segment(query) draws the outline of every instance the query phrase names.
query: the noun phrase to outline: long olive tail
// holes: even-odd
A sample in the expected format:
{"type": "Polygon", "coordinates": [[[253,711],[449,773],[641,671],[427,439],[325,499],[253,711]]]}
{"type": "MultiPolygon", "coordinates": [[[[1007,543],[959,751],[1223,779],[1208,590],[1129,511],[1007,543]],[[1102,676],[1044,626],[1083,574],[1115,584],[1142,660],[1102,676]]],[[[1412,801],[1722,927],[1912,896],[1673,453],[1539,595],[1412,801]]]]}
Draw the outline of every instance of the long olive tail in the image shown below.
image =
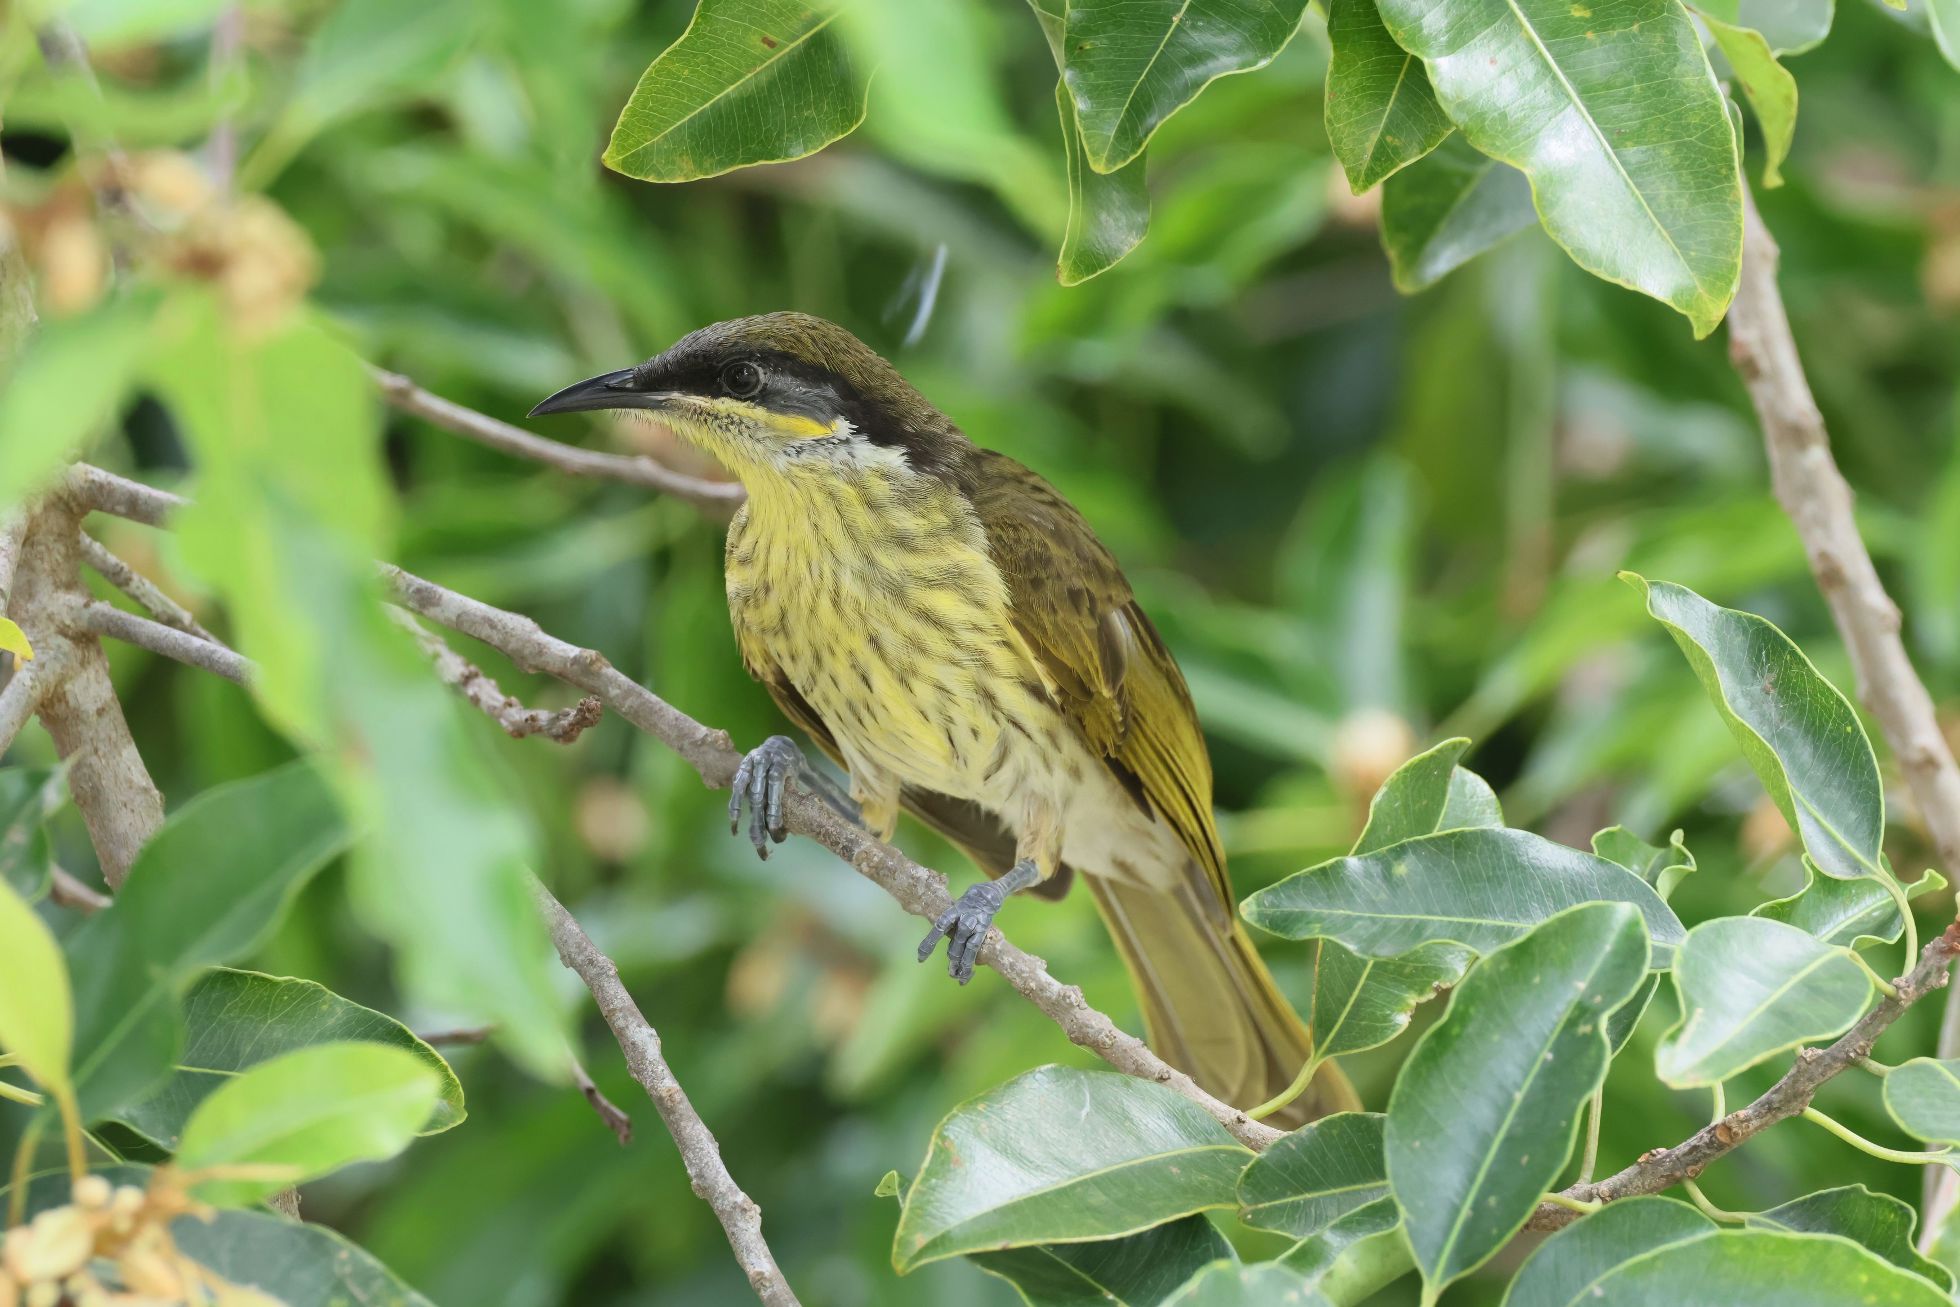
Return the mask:
{"type": "MultiPolygon", "coordinates": [[[[1140,999],[1150,1047],[1214,1095],[1237,1106],[1252,1107],[1272,1099],[1291,1083],[1312,1052],[1310,1033],[1281,994],[1242,926],[1188,882],[1169,892],[1085,874],[1102,917],[1127,966],[1140,999]]],[[[1329,1113],[1359,1109],[1359,1100],[1340,1069],[1331,1063],[1319,1070],[1307,1092],[1267,1120],[1288,1129],[1329,1113]]]]}

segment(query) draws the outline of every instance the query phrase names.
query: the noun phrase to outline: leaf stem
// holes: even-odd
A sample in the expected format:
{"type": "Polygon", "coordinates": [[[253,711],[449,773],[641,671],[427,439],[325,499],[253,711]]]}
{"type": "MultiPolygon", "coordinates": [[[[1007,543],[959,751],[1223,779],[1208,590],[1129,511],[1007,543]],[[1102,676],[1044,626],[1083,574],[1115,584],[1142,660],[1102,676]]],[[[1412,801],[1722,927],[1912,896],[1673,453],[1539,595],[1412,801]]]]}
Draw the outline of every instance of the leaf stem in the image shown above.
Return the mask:
{"type": "Polygon", "coordinates": [[[1712,1086],[1713,1112],[1711,1121],[1719,1122],[1727,1115],[1725,1103],[1725,1086],[1721,1083],[1717,1083],[1712,1086]]]}
{"type": "Polygon", "coordinates": [[[1952,1164],[1955,1150],[1913,1151],[1892,1149],[1866,1139],[1834,1119],[1813,1107],[1807,1107],[1801,1112],[1802,1117],[1822,1127],[1863,1152],[1881,1159],[1907,1164],[1952,1164]]]}
{"type": "Polygon", "coordinates": [[[1888,999],[1897,999],[1898,992],[1895,986],[1886,979],[1859,954],[1854,950],[1846,949],[1849,955],[1866,974],[1876,988],[1888,999]]]}
{"type": "Polygon", "coordinates": [[[7,1226],[19,1225],[25,1215],[28,1181],[32,1166],[32,1160],[46,1119],[45,1115],[36,1115],[25,1127],[17,1144],[11,1167],[7,1216],[7,1226]]]}
{"type": "Polygon", "coordinates": [[[1694,1205],[1706,1216],[1719,1223],[1738,1224],[1744,1221],[1744,1216],[1715,1206],[1705,1195],[1694,1179],[1684,1178],[1681,1183],[1694,1205]]]}
{"type": "Polygon", "coordinates": [[[1589,1099],[1586,1137],[1577,1184],[1591,1183],[1596,1165],[1600,1135],[1601,1116],[1603,1111],[1603,1084],[1589,1099]]]}
{"type": "Polygon", "coordinates": [[[1292,1082],[1275,1097],[1253,1108],[1247,1110],[1246,1115],[1253,1120],[1260,1120],[1285,1108],[1304,1092],[1324,1059],[1319,1054],[1310,1055],[1292,1082]]]}
{"type": "Polygon", "coordinates": [[[9,1101],[36,1108],[45,1101],[42,1095],[34,1091],[12,1085],[4,1081],[0,1081],[0,1101],[9,1101]]]}
{"type": "Polygon", "coordinates": [[[1873,1075],[1882,1079],[1891,1073],[1894,1067],[1877,1061],[1869,1057],[1858,1058],[1856,1063],[1860,1068],[1873,1075]]]}
{"type": "Polygon", "coordinates": [[[1904,890],[1891,875],[1882,875],[1881,880],[1893,899],[1901,915],[1903,925],[1905,948],[1905,963],[1901,973],[1909,972],[1918,958],[1918,945],[1916,921],[1904,890]]]}
{"type": "Polygon", "coordinates": [[[1596,1201],[1581,1200],[1560,1192],[1552,1192],[1544,1195],[1542,1200],[1581,1214],[1589,1214],[1599,1211],[1604,1204],[1596,1201]]]}

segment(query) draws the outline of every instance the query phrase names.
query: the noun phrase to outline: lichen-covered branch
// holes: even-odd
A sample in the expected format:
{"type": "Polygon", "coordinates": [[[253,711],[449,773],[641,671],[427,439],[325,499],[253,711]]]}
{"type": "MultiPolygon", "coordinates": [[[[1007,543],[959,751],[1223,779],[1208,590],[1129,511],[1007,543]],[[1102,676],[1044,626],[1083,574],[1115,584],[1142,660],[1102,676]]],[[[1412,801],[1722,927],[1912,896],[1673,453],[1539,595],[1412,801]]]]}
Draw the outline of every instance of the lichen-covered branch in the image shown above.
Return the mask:
{"type": "Polygon", "coordinates": [[[536,735],[569,745],[600,720],[604,709],[597,696],[587,695],[569,708],[555,710],[531,709],[515,698],[504,694],[495,681],[400,609],[389,608],[390,615],[411,634],[433,663],[438,678],[452,687],[514,739],[536,735]]]}
{"type": "Polygon", "coordinates": [[[81,629],[95,635],[110,637],[199,669],[211,672],[235,683],[243,684],[250,676],[251,662],[223,644],[125,611],[99,601],[89,600],[76,606],[73,619],[81,629]]]}
{"type": "MultiPolygon", "coordinates": [[[[218,638],[200,624],[190,612],[93,537],[83,532],[78,540],[82,561],[143,608],[157,621],[211,643],[220,644],[218,638]]],[[[0,591],[0,602],[5,594],[0,591]]]]}

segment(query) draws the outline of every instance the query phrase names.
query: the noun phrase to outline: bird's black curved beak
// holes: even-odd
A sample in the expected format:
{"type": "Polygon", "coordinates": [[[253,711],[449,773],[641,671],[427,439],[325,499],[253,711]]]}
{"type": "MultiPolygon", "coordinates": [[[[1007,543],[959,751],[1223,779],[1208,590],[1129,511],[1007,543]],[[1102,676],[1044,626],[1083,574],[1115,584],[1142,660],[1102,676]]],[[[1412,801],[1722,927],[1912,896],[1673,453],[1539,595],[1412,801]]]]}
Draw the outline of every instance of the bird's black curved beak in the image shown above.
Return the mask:
{"type": "Polygon", "coordinates": [[[639,390],[636,385],[636,369],[624,369],[586,379],[558,391],[537,404],[528,415],[533,417],[550,414],[601,409],[656,408],[663,407],[672,392],[639,390]]]}

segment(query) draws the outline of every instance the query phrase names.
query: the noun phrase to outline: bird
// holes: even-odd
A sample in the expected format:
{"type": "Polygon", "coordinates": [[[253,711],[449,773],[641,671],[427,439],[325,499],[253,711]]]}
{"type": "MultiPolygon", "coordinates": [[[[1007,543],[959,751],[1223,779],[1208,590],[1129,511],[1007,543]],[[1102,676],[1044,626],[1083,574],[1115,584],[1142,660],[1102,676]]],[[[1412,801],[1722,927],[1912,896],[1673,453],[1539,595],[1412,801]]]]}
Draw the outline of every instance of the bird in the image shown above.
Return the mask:
{"type": "MultiPolygon", "coordinates": [[[[1076,874],[1084,880],[1134,983],[1150,1047],[1212,1094],[1236,1106],[1262,1105],[1291,1083],[1310,1057],[1312,1040],[1241,925],[1214,817],[1210,760],[1185,678],[1112,556],[1073,504],[1021,462],[975,444],[875,350],[830,320],[787,310],[703,326],[643,363],[576,382],[536,404],[530,416],[619,409],[649,416],[719,462],[748,492],[727,530],[724,585],[740,656],[790,720],[849,776],[843,792],[785,735],[772,736],[741,759],[728,809],[733,831],[746,801],[757,854],[785,837],[783,797],[792,779],[882,840],[891,840],[901,809],[951,840],[987,873],[938,918],[916,952],[924,963],[946,939],[949,974],[965,985],[996,916],[1012,894],[1060,898],[1076,874]]],[[[1273,1122],[1289,1125],[1360,1105],[1344,1076],[1330,1062],[1273,1122]]]]}

